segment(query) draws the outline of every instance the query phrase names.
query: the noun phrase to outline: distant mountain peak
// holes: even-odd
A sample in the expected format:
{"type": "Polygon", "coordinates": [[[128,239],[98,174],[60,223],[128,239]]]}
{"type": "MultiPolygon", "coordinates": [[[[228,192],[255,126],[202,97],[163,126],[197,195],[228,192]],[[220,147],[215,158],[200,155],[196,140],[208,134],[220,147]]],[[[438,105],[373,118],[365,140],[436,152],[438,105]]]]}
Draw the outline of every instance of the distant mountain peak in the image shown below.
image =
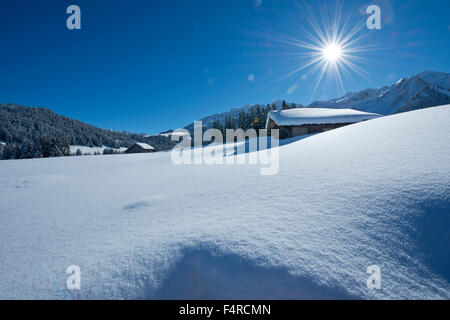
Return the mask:
{"type": "Polygon", "coordinates": [[[417,75],[419,77],[425,81],[439,86],[443,88],[450,89],[450,77],[449,73],[440,72],[432,71],[425,71],[417,75]]]}
{"type": "Polygon", "coordinates": [[[362,111],[384,114],[386,115],[444,104],[450,103],[450,74],[441,72],[426,71],[409,78],[403,78],[396,82],[395,84],[378,89],[365,89],[355,93],[348,93],[340,98],[324,101],[315,101],[307,107],[320,108],[350,108],[362,111]]]}
{"type": "Polygon", "coordinates": [[[401,79],[397,81],[395,85],[398,86],[399,86],[408,79],[406,78],[401,78],[401,79]]]}
{"type": "MultiPolygon", "coordinates": [[[[438,105],[450,104],[450,74],[428,70],[408,78],[402,78],[394,84],[377,89],[369,88],[356,92],[348,92],[344,96],[326,101],[314,101],[306,107],[310,108],[349,108],[369,112],[387,115],[401,112],[430,107],[438,105]]],[[[254,106],[248,104],[240,108],[233,108],[228,111],[208,116],[201,119],[205,127],[210,127],[214,121],[220,120],[223,123],[226,117],[231,117],[236,119],[241,111],[247,112],[254,106]]],[[[270,106],[275,105],[278,110],[282,108],[283,99],[278,99],[269,104],[270,106]]],[[[291,107],[292,102],[285,101],[291,107]]],[[[298,107],[304,107],[300,104],[294,104],[298,107]]],[[[186,128],[190,128],[194,125],[190,124],[186,128]]],[[[262,104],[259,106],[265,106],[268,104],[262,104]]]]}

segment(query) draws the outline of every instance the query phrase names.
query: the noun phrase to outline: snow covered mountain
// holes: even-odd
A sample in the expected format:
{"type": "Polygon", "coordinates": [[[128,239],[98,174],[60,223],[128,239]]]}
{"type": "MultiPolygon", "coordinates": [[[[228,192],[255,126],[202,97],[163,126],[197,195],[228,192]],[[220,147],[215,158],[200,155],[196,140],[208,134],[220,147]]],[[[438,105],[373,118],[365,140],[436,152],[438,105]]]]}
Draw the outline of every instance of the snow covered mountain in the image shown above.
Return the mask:
{"type": "Polygon", "coordinates": [[[450,75],[447,73],[430,71],[426,71],[418,75],[419,77],[425,81],[439,86],[445,88],[449,89],[450,87],[450,75]]]}
{"type": "Polygon", "coordinates": [[[273,176],[261,176],[257,165],[174,165],[168,152],[113,156],[53,158],[0,161],[0,299],[106,299],[110,298],[281,299],[361,298],[366,299],[450,299],[450,257],[448,248],[450,227],[450,152],[448,146],[450,109],[448,105],[374,119],[323,133],[279,147],[279,173],[273,176]],[[81,290],[69,290],[66,285],[69,275],[66,271],[70,265],[80,266],[81,274],[81,290]],[[367,288],[368,266],[379,266],[381,277],[381,289],[367,288]]]}
{"type": "Polygon", "coordinates": [[[362,111],[377,113],[387,115],[408,111],[416,110],[439,105],[444,105],[450,103],[450,74],[427,71],[407,79],[403,78],[395,84],[378,89],[368,89],[355,93],[349,93],[342,97],[326,101],[317,101],[308,106],[312,108],[350,108],[362,111]]]}
{"type": "MultiPolygon", "coordinates": [[[[359,92],[350,92],[342,97],[326,101],[316,101],[305,107],[312,108],[349,108],[372,113],[387,115],[435,106],[449,104],[450,102],[450,74],[441,72],[426,71],[408,79],[404,77],[396,83],[390,86],[386,86],[379,89],[366,89],[359,92]]],[[[247,105],[240,108],[235,108],[223,113],[211,115],[200,119],[205,127],[210,127],[214,121],[219,120],[224,123],[226,117],[230,116],[236,119],[240,111],[249,111],[252,105],[247,105]]],[[[282,104],[282,100],[276,100],[274,103],[279,110],[282,104]]],[[[192,129],[193,124],[189,124],[186,129],[192,129]]],[[[302,104],[294,104],[298,107],[302,107],[302,104]]]]}

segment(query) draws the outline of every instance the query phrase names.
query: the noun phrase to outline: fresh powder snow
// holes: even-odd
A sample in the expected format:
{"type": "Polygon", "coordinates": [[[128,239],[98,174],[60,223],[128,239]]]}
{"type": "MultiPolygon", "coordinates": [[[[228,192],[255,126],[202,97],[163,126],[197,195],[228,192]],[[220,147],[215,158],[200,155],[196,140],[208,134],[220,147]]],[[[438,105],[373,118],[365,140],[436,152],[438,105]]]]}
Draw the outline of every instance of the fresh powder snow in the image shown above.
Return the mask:
{"type": "Polygon", "coordinates": [[[450,133],[450,105],[368,120],[279,146],[280,170],[275,176],[261,176],[257,165],[173,165],[169,152],[142,154],[1,161],[0,166],[0,299],[34,299],[229,298],[276,298],[449,299],[450,295],[449,215],[450,211],[450,149],[448,145],[450,133]],[[81,269],[81,290],[68,290],[66,268],[75,264],[81,269]],[[378,265],[381,273],[381,289],[367,289],[366,282],[369,276],[367,267],[378,265]]]}

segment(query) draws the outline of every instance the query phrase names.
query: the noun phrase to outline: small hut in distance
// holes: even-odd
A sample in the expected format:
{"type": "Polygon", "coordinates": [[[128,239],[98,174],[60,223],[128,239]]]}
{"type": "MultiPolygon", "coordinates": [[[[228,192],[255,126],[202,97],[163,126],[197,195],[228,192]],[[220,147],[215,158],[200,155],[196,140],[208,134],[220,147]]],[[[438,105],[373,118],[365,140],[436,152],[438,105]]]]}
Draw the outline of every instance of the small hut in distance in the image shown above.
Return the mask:
{"type": "Polygon", "coordinates": [[[126,154],[137,153],[150,153],[155,152],[155,148],[148,144],[144,143],[135,143],[125,151],[126,154]]]}

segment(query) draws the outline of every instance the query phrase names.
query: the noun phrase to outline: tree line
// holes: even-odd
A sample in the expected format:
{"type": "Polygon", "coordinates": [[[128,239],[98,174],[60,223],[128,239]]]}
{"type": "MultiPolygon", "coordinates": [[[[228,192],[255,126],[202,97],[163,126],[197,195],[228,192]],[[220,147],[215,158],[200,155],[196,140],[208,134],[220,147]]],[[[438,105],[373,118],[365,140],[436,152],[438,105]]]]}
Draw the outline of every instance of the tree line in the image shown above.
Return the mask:
{"type": "Polygon", "coordinates": [[[16,159],[26,159],[48,157],[55,157],[70,156],[70,146],[67,139],[64,135],[58,135],[54,137],[40,137],[39,139],[31,140],[26,140],[21,143],[7,143],[2,147],[1,160],[16,159]]]}
{"type": "Polygon", "coordinates": [[[158,151],[171,149],[176,144],[167,137],[158,135],[152,136],[126,132],[102,129],[82,122],[59,115],[48,109],[42,108],[21,106],[12,104],[0,105],[0,141],[4,143],[0,146],[1,159],[17,159],[62,156],[70,155],[70,145],[77,145],[91,147],[109,147],[108,151],[122,147],[128,148],[136,142],[143,142],[152,145],[158,151]]]}
{"type": "MultiPolygon", "coordinates": [[[[265,129],[266,125],[267,118],[271,110],[277,110],[276,104],[267,104],[266,106],[256,105],[252,106],[248,111],[242,110],[239,112],[238,117],[226,116],[223,122],[219,120],[215,120],[212,124],[212,128],[218,129],[225,135],[227,129],[235,129],[239,128],[245,131],[249,129],[255,129],[258,133],[260,129],[265,129]]],[[[297,107],[295,103],[288,104],[284,101],[282,103],[281,109],[284,110],[292,109],[297,107]]]]}

